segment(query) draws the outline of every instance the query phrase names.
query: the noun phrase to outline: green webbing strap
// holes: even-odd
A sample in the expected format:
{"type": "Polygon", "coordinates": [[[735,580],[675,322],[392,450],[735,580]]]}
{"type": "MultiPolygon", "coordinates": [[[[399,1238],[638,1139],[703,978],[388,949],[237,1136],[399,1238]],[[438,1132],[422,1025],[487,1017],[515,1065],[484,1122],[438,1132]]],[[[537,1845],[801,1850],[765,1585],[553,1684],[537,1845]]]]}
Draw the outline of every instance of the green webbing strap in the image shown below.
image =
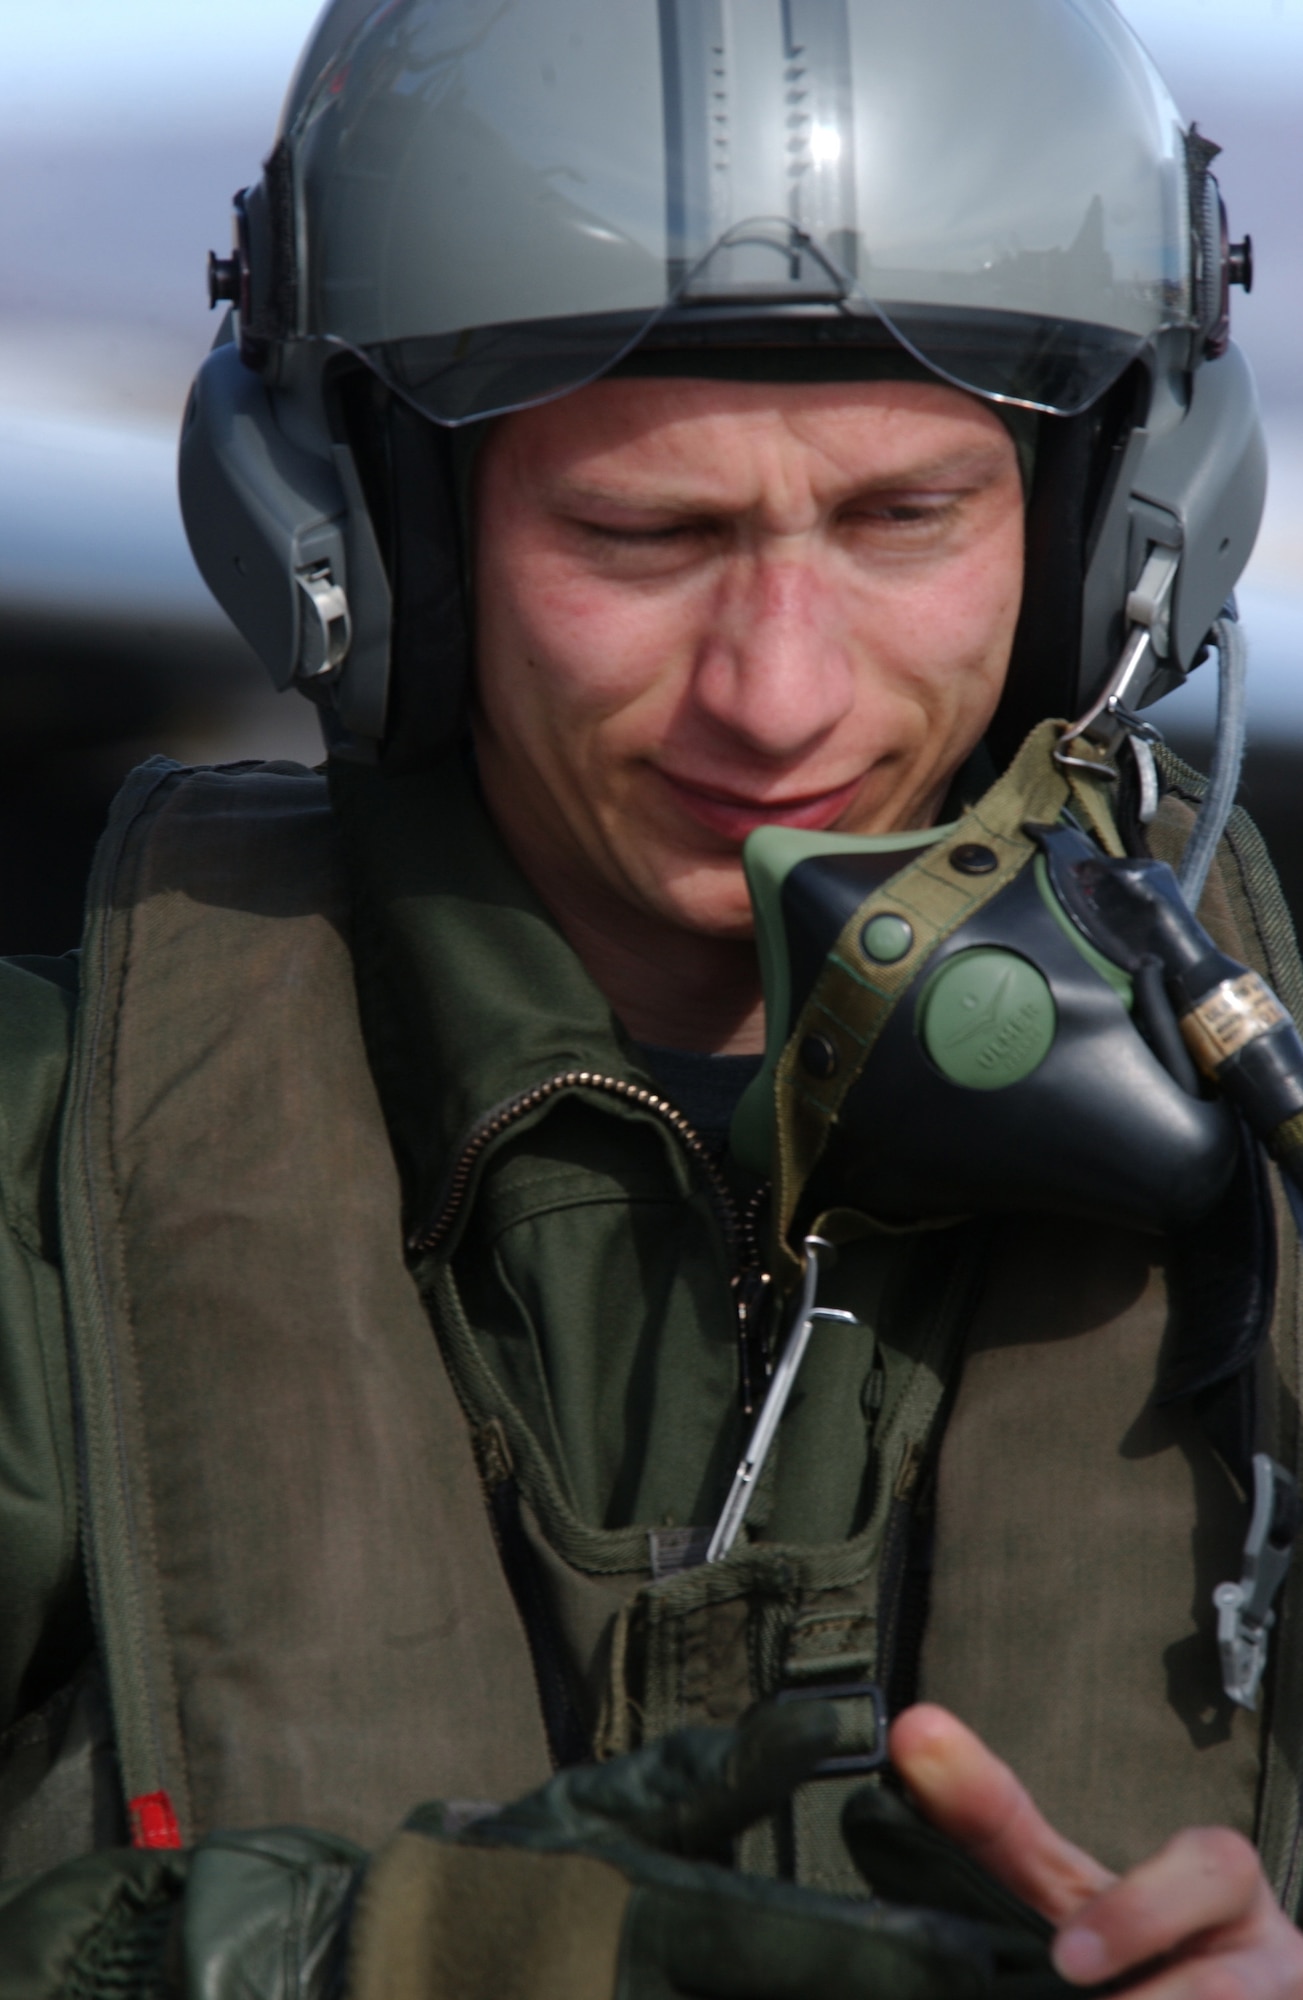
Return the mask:
{"type": "MultiPolygon", "coordinates": [[[[840,1771],[825,1770],[796,1788],[791,1803],[791,1833],[795,1879],[806,1886],[831,1893],[863,1897],[867,1888],[841,1836],[841,1813],[847,1801],[866,1781],[865,1769],[840,1771]]],[[[823,1687],[816,1683],[800,1691],[810,1699],[824,1698],[836,1718],[838,1735],[831,1756],[851,1762],[885,1760],[886,1745],[879,1724],[886,1718],[879,1691],[868,1687],[864,1679],[874,1663],[865,1661],[858,1692],[850,1685],[834,1683],[823,1687]]],[[[792,1699],[790,1690],[778,1700],[792,1699]]]]}
{"type": "MultiPolygon", "coordinates": [[[[1056,763],[1053,754],[1065,725],[1048,719],[1030,733],[1006,772],[942,841],[924,849],[854,912],[828,956],[777,1065],[775,1079],[777,1149],[773,1214],[775,1275],[786,1290],[798,1281],[803,1260],[790,1235],[800,1199],[820,1158],[846,1096],[858,1078],[895,1005],[937,946],[1006,888],[1036,854],[1036,844],[1024,830],[1027,823],[1055,823],[1070,799],[1109,853],[1122,853],[1105,795],[1109,771],[1103,754],[1086,742],[1073,743],[1074,756],[1097,767],[1101,774],[1056,763]],[[882,913],[906,917],[914,936],[904,957],[886,966],[866,957],[859,942],[866,925],[882,913]],[[813,1035],[831,1047],[834,1059],[825,1078],[813,1077],[801,1063],[801,1045],[813,1035]],[[955,850],[976,844],[994,852],[995,868],[976,876],[952,865],[955,850]]],[[[819,1225],[844,1238],[866,1226],[865,1220],[837,1210],[819,1225]]]]}

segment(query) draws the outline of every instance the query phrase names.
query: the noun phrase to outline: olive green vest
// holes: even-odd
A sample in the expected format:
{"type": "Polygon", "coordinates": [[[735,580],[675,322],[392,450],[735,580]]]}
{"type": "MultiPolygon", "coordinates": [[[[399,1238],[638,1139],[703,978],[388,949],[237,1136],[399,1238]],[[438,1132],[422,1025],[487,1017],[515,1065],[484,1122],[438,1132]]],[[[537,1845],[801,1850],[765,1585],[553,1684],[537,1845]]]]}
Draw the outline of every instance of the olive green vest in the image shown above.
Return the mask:
{"type": "MultiPolygon", "coordinates": [[[[546,1777],[566,1706],[605,1755],[689,1721],[730,1721],[758,1697],[862,1682],[882,1668],[884,1584],[986,1268],[986,1232],[948,1230],[900,1254],[919,1337],[875,1413],[874,1500],[857,1535],[835,1547],[753,1542],[716,1567],[655,1575],[645,1529],[600,1530],[577,1519],[490,1379],[446,1262],[413,1273],[402,1241],[397,1173],[358,1021],[343,878],[322,780],[288,767],[186,774],[154,765],[137,774],[119,802],[96,869],[63,1162],[64,1235],[93,1589],[127,1794],[145,1839],[193,1839],[212,1827],[305,1821],[374,1843],[420,1798],[510,1798],[546,1777]]],[[[991,1636],[1029,1576],[1052,1597],[1061,1574],[1036,1542],[986,1543],[958,1567],[1007,1597],[957,1598],[954,1571],[974,1491],[1001,1493],[1008,1452],[982,1460],[990,1431],[982,1359],[1038,1311],[1045,1231],[1010,1228],[997,1248],[938,1484],[939,1556],[924,1679],[960,1707],[969,1666],[974,1710],[998,1740],[1010,1648],[991,1636]]],[[[1277,1653],[1286,1658],[1267,1747],[1263,1838],[1282,1886],[1296,1868],[1298,1727],[1294,1598],[1277,1653]]],[[[832,1887],[854,1887],[837,1850],[836,1814],[854,1775],[809,1787],[788,1827],[759,1829],[742,1859],[832,1887]]],[[[1142,1403],[1162,1320],[1161,1292],[1146,1266],[1142,1283],[1107,1290],[1099,1313],[1142,1361],[1122,1390],[1142,1403]]],[[[1136,1666],[1163,1620],[1136,1620],[1111,1657],[1114,1697],[1143,1731],[1149,1693],[1136,1666]]],[[[1211,1795],[1249,1822],[1260,1754],[1251,1723],[1211,1795]]],[[[1056,1460],[1075,1413],[1059,1406],[1017,1448],[1056,1460]]],[[[1125,1522],[1105,1550],[1110,1600],[1134,1592],[1125,1522]]],[[[843,1702],[847,1754],[872,1747],[872,1711],[856,1696],[843,1702]]],[[[1277,1348],[1287,1407],[1297,1379],[1292,1298],[1277,1348]]],[[[1063,1717],[1073,1773],[1096,1715],[1063,1717]]],[[[1161,1503],[1184,1541],[1189,1501],[1167,1481],[1161,1503]]],[[[1098,1252],[1105,1268],[1132,1253],[1111,1243],[1098,1252]]],[[[1066,1231],[1064,1256],[1089,1256],[1066,1231]]]]}

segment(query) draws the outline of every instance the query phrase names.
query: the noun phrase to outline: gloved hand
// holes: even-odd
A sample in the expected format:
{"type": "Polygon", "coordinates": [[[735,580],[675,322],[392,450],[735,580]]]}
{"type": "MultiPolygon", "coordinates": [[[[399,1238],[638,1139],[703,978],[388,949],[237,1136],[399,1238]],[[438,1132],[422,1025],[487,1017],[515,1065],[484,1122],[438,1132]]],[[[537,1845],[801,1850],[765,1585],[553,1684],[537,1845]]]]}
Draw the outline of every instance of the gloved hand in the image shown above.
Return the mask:
{"type": "Polygon", "coordinates": [[[735,1730],[687,1729],[609,1765],[565,1771],[537,1793],[458,1832],[443,1807],[422,1808],[372,1865],[357,1901],[348,1991],[352,2000],[665,2000],[688,1994],[726,2000],[961,2000],[991,1991],[992,1957],[983,1929],[959,1917],[825,1895],[732,1871],[726,1864],[734,1836],[784,1803],[833,1746],[837,1726],[831,1709],[805,1704],[759,1710],[735,1730]]]}
{"type": "Polygon", "coordinates": [[[1000,2000],[1062,2000],[1096,1990],[1069,1986],[1053,1969],[1048,1952],[1055,1930],[1048,1920],[1003,1885],[952,1839],[929,1824],[911,1805],[881,1786],[865,1786],[851,1796],[842,1813],[842,1832],[851,1856],[872,1892],[902,1909],[924,1907],[982,1925],[992,1955],[995,1987],[1000,2000]]]}
{"type": "Polygon", "coordinates": [[[784,1804],[835,1744],[833,1709],[804,1703],[758,1710],[735,1730],[684,1730],[631,1757],[567,1771],[524,1800],[466,1826],[451,1808],[424,1806],[372,1861],[350,1843],[292,1829],[214,1834],[184,1855],[108,1851],[0,1888],[0,1989],[8,2000],[42,2000],[69,1990],[99,2000],[129,1992],[162,2000],[548,2000],[977,2000],[1060,2000],[1069,1992],[1048,1968],[1048,1927],[902,1804],[870,1788],[852,1798],[843,1820],[850,1850],[882,1902],[850,1900],[736,1872],[727,1865],[735,1835],[784,1804]]]}

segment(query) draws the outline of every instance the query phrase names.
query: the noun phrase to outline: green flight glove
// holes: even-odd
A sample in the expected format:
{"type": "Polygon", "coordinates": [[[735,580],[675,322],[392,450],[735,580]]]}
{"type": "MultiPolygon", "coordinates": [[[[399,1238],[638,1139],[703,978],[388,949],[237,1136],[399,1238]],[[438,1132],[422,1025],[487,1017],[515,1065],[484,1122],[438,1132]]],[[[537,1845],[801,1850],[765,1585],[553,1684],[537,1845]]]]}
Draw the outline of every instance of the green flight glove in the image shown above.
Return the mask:
{"type": "Polygon", "coordinates": [[[786,1883],[736,1873],[727,1865],[734,1836],[784,1804],[834,1746],[835,1715],[821,1704],[759,1709],[735,1730],[689,1729],[608,1765],[570,1769],[524,1800],[464,1828],[441,1806],[423,1807],[375,1861],[360,1891],[353,1929],[348,2000],[666,2000],[689,1995],[699,2000],[966,2000],[992,1991],[993,1961],[984,1929],[957,1916],[820,1894],[786,1883]]]}
{"type": "Polygon", "coordinates": [[[184,1855],[107,1851],[0,1888],[0,1990],[7,2000],[49,2000],[68,1991],[91,2000],[446,2000],[902,2000],[1064,2000],[1048,1960],[1049,1927],[891,1796],[870,1787],[850,1800],[843,1820],[850,1851],[875,1891],[875,1900],[845,1899],[734,1871],[730,1864],[735,1836],[784,1805],[836,1744],[836,1712],[817,1702],[759,1708],[735,1730],[685,1729],[632,1756],[566,1771],[520,1802],[468,1822],[463,1808],[424,1806],[372,1860],[351,1843],[294,1829],[211,1835],[184,1855]]]}
{"type": "Polygon", "coordinates": [[[991,1949],[998,2000],[1083,2000],[1087,1993],[1108,1990],[1075,1988],[1058,1977],[1048,1955],[1055,1929],[1048,1920],[1006,1888],[958,1844],[930,1824],[907,1802],[879,1785],[866,1785],[851,1796],[842,1813],[842,1831],[849,1853],[872,1892],[901,1908],[921,1907],[946,1913],[982,1926],[991,1949]]]}

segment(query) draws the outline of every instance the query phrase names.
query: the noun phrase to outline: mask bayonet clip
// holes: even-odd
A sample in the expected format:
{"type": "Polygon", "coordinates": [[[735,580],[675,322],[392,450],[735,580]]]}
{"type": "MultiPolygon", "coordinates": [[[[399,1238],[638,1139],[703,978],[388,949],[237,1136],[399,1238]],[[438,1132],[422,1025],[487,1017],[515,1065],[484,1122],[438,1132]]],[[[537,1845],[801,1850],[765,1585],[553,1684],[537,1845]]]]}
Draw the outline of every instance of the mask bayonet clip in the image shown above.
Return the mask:
{"type": "Polygon", "coordinates": [[[1056,763],[1088,769],[1096,776],[1112,774],[1098,764],[1070,755],[1069,746],[1103,719],[1125,732],[1136,760],[1140,784],[1140,819],[1147,824],[1158,807],[1158,785],[1151,745],[1158,734],[1134,712],[1134,699],[1144,693],[1153,659],[1166,660],[1170,649],[1171,596],[1181,561],[1181,550],[1154,546],[1137,583],[1129,595],[1126,607],[1130,630],[1114,673],[1092,706],[1064,731],[1054,753],[1056,763]]]}
{"type": "Polygon", "coordinates": [[[1268,1637],[1275,1620],[1273,1604],[1291,1562],[1293,1546],[1303,1514],[1298,1487],[1292,1475],[1263,1452],[1253,1457],[1254,1499],[1249,1531],[1245,1539],[1241,1581],[1221,1583],[1212,1594],[1218,1617],[1218,1637],[1224,1692],[1235,1705],[1254,1711],[1267,1661],[1268,1637]]]}

